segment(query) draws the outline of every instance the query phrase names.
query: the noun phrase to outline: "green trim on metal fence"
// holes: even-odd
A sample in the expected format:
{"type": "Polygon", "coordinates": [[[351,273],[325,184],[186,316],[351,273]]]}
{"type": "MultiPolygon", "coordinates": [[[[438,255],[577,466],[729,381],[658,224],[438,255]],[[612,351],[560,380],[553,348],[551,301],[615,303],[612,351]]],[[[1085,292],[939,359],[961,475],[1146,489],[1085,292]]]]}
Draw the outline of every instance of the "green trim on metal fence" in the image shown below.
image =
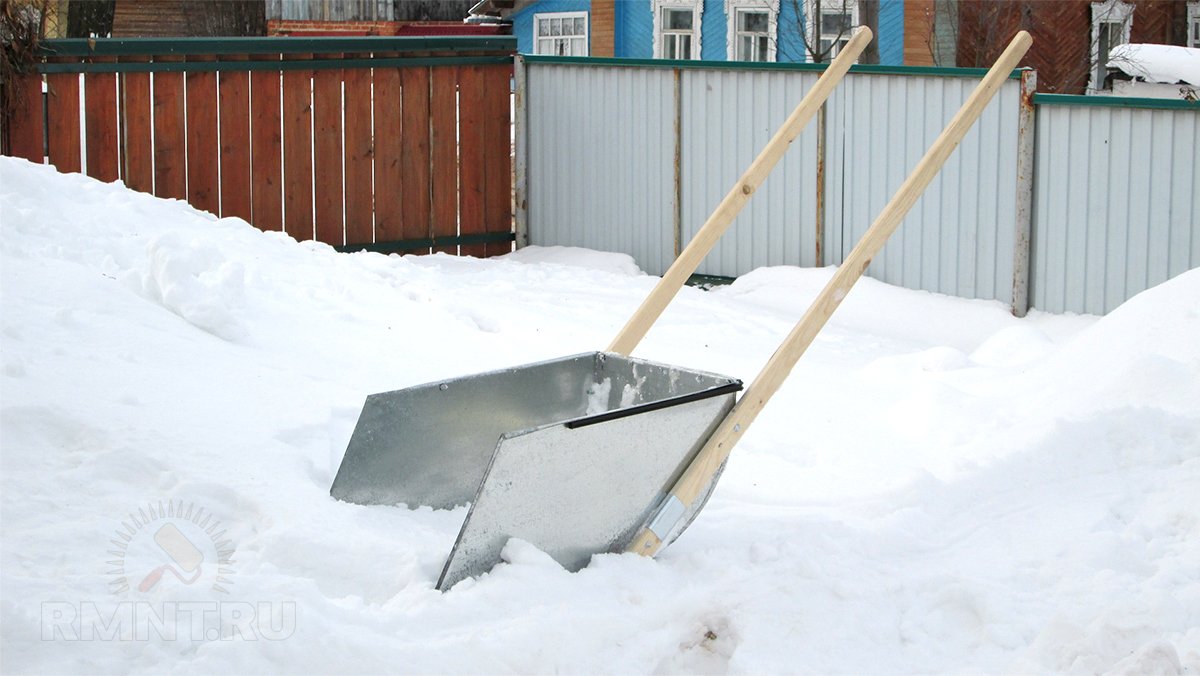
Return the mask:
{"type": "MultiPolygon", "coordinates": [[[[660,68],[761,70],[780,71],[823,72],[829,64],[821,63],[774,63],[726,61],[647,59],[592,57],[572,57],[521,55],[522,59],[532,64],[547,64],[591,66],[655,67],[660,68]]],[[[960,77],[982,78],[989,70],[980,68],[949,68],[906,66],[894,66],[862,64],[851,66],[850,73],[867,74],[960,77]]],[[[1009,75],[1009,79],[1019,79],[1025,68],[1015,70],[1009,75]]]]}
{"type": "MultiPolygon", "coordinates": [[[[852,66],[849,72],[863,74],[894,75],[956,77],[983,78],[987,73],[989,69],[981,68],[975,68],[908,66],[895,66],[862,64],[852,66]]],[[[1008,79],[1020,79],[1023,72],[1032,69],[1026,68],[1019,68],[1009,72],[1008,79]]]]}
{"type": "Polygon", "coordinates": [[[254,71],[321,70],[347,68],[373,68],[512,64],[512,56],[496,55],[492,56],[459,56],[445,57],[321,59],[283,60],[264,61],[260,60],[120,62],[88,62],[42,63],[37,66],[42,74],[62,73],[112,73],[254,71]]]}
{"type": "Polygon", "coordinates": [[[1034,105],[1054,105],[1153,109],[1184,110],[1200,111],[1200,101],[1189,101],[1182,99],[1166,99],[1108,96],[1065,95],[1061,94],[1045,94],[1039,93],[1034,95],[1034,105]]]}
{"type": "Polygon", "coordinates": [[[64,57],[186,55],[278,54],[287,53],[458,52],[497,51],[516,52],[517,42],[514,36],[454,36],[408,37],[365,36],[361,37],[302,37],[150,38],[53,39],[40,41],[38,54],[43,57],[64,57]]]}
{"type": "Polygon", "coordinates": [[[351,252],[366,251],[382,253],[390,253],[447,246],[510,242],[515,241],[515,232],[498,232],[435,237],[429,238],[347,245],[334,248],[341,252],[351,252]]]}

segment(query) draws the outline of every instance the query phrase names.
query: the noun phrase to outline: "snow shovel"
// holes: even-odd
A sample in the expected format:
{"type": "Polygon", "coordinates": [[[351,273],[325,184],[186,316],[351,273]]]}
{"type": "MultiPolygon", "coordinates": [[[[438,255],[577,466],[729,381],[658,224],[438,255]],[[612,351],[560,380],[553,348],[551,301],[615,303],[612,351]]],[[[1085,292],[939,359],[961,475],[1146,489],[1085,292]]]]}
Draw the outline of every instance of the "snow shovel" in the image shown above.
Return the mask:
{"type": "MultiPolygon", "coordinates": [[[[357,503],[427,505],[440,509],[470,502],[471,507],[436,586],[444,591],[464,579],[487,572],[500,560],[502,547],[512,537],[528,540],[570,570],[579,570],[596,553],[630,550],[651,555],[683,531],[711,493],[730,448],[784,378],[804,348],[791,335],[741,402],[733,405],[740,380],[636,359],[627,356],[730,223],[867,43],[871,32],[861,28],[723,201],[608,350],[369,396],[330,492],[336,498],[357,503]]],[[[836,276],[848,290],[986,103],[1006,73],[988,77],[963,109],[961,129],[948,143],[940,159],[917,166],[924,182],[908,180],[884,214],[863,239],[877,241],[872,251],[860,244],[842,268],[857,274],[836,276]]],[[[842,297],[831,292],[821,297],[801,323],[809,343],[842,297]]]]}
{"type": "MultiPolygon", "coordinates": [[[[624,551],[731,408],[742,383],[733,378],[631,358],[625,353],[595,352],[368,396],[331,489],[332,497],[354,503],[450,508],[469,503],[471,507],[436,585],[444,591],[465,578],[485,573],[501,560],[502,547],[513,536],[531,542],[571,571],[584,567],[595,553],[624,551]]],[[[861,28],[812,87],[701,231],[727,228],[735,215],[809,121],[871,39],[871,31],[861,28]]],[[[689,276],[707,249],[690,265],[689,276]]]]}

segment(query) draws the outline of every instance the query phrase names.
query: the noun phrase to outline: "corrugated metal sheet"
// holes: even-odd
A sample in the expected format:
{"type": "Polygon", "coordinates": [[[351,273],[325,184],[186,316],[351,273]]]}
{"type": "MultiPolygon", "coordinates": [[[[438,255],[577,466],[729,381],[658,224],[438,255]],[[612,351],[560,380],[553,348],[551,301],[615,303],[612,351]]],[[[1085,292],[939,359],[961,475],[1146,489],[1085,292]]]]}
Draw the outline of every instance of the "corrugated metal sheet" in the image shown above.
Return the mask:
{"type": "MultiPolygon", "coordinates": [[[[1018,169],[1021,81],[1011,78],[1002,88],[868,270],[870,275],[896,285],[965,297],[1000,300],[1023,313],[1027,276],[1030,305],[1041,310],[1105,313],[1140,291],[1200,264],[1200,116],[1194,110],[1039,104],[1036,112],[1032,219],[1022,207],[1018,169]],[[1021,218],[1033,232],[1028,239],[1021,218]]],[[[531,244],[572,245],[629,253],[649,273],[662,275],[674,258],[677,193],[680,243],[685,245],[817,77],[812,72],[689,67],[678,69],[531,62],[529,69],[528,224],[531,244]],[[675,186],[675,114],[679,114],[679,186],[675,186]]],[[[851,73],[827,102],[824,264],[840,264],[977,84],[975,78],[937,75],[851,73]]],[[[699,269],[699,273],[734,277],[767,265],[815,265],[819,229],[816,219],[816,123],[811,124],[699,269]]]]}
{"type": "Polygon", "coordinates": [[[1038,137],[1035,158],[1034,236],[1032,260],[1031,296],[1033,307],[1052,312],[1066,311],[1104,314],[1140,291],[1200,265],[1200,131],[1200,115],[1191,110],[1158,110],[1088,106],[1039,105],[1037,112],[1038,137]]]}
{"type": "MultiPolygon", "coordinates": [[[[674,70],[596,65],[530,64],[529,70],[528,232],[530,244],[583,246],[630,253],[648,273],[663,274],[674,255],[674,70]]],[[[1016,208],[1019,81],[1011,80],[1004,87],[868,272],[896,285],[969,297],[1012,301],[1016,208]]],[[[828,101],[826,209],[824,264],[841,262],[978,82],[973,78],[852,73],[828,101]]],[[[680,160],[680,242],[685,245],[818,77],[811,71],[702,69],[679,70],[680,160]]],[[[703,275],[738,276],[768,265],[815,266],[821,229],[817,223],[817,125],[814,119],[698,270],[703,275]]]]}
{"type": "Polygon", "coordinates": [[[576,246],[631,254],[644,270],[661,275],[674,259],[674,211],[675,86],[673,70],[665,69],[530,64],[526,73],[528,117],[528,232],[530,244],[576,246]]]}
{"type": "MultiPolygon", "coordinates": [[[[683,244],[691,240],[713,210],[816,81],[818,75],[813,72],[709,70],[687,70],[682,73],[681,191],[683,244]]],[[[817,137],[814,118],[697,271],[705,275],[738,276],[759,267],[771,265],[815,266],[817,245],[816,204],[817,137]]]]}
{"type": "MultiPolygon", "coordinates": [[[[965,297],[1012,301],[1017,179],[1017,133],[1020,81],[1011,79],[1006,82],[866,273],[892,284],[965,297]]],[[[974,78],[905,75],[900,76],[851,73],[829,100],[826,243],[826,263],[840,263],[860,238],[978,83],[974,78]]]]}

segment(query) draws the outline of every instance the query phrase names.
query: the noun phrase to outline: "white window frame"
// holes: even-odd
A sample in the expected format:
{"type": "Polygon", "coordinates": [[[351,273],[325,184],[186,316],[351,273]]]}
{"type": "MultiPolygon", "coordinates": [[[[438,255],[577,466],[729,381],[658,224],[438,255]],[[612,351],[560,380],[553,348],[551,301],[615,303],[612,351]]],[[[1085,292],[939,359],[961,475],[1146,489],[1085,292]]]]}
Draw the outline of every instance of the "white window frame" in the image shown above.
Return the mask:
{"type": "Polygon", "coordinates": [[[690,60],[701,60],[701,51],[703,0],[651,0],[653,15],[653,52],[654,58],[664,58],[665,49],[664,28],[662,19],[663,9],[682,10],[691,10],[693,17],[691,36],[691,49],[690,60]]]}
{"type": "Polygon", "coordinates": [[[540,46],[544,43],[552,44],[558,40],[568,39],[572,40],[582,38],[583,44],[583,54],[577,56],[590,56],[590,24],[588,12],[582,12],[565,12],[539,13],[533,15],[533,54],[540,54],[557,55],[557,51],[540,51],[540,46]],[[584,18],[584,31],[582,35],[559,36],[539,35],[541,23],[538,19],[571,19],[572,21],[577,18],[584,18]]]}
{"type": "MultiPolygon", "coordinates": [[[[821,37],[815,34],[816,22],[811,19],[816,16],[818,11],[842,13],[846,8],[850,9],[852,28],[862,24],[861,8],[859,0],[805,0],[804,6],[806,15],[805,28],[807,44],[818,48],[821,37]]],[[[815,58],[811,51],[806,49],[805,59],[811,62],[815,58]]],[[[836,48],[826,57],[832,60],[841,48],[836,48]]],[[[848,41],[852,35],[852,32],[847,32],[842,36],[842,40],[848,41]]]]}
{"type": "Polygon", "coordinates": [[[1187,35],[1185,42],[1189,47],[1196,48],[1200,48],[1200,2],[1189,2],[1187,6],[1187,35]]]}
{"type": "MultiPolygon", "coordinates": [[[[1102,62],[1099,50],[1101,24],[1117,24],[1120,28],[1121,44],[1129,44],[1133,14],[1133,5],[1121,0],[1107,0],[1102,2],[1091,2],[1091,17],[1089,75],[1087,93],[1091,94],[1100,90],[1103,86],[1108,64],[1102,62]]],[[[1109,45],[1110,51],[1116,45],[1109,45]]],[[[1107,61],[1107,53],[1102,60],[1107,61]]]]}
{"type": "Polygon", "coordinates": [[[731,61],[738,61],[738,48],[737,19],[738,13],[743,11],[764,12],[768,14],[768,51],[766,61],[771,62],[777,61],[777,45],[779,0],[726,0],[725,5],[727,20],[727,59],[731,61]]]}

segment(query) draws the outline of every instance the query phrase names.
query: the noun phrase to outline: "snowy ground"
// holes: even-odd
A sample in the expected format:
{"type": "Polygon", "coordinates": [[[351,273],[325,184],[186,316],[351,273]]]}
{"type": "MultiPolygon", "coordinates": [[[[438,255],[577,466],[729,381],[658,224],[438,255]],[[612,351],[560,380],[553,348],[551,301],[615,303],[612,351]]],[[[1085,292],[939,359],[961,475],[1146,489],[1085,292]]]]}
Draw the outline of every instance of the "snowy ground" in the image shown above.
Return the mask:
{"type": "MultiPolygon", "coordinates": [[[[1103,319],[1039,314],[1017,321],[997,303],[955,299],[862,281],[735,452],[713,500],[688,532],[654,561],[631,555],[600,555],[583,572],[568,574],[530,546],[510,545],[507,563],[442,595],[432,587],[466,513],[336,503],[327,493],[365,394],[604,347],[655,282],[622,256],[565,250],[529,250],[497,260],[344,254],[110,185],[5,158],[0,161],[2,509],[1,666],[4,672],[260,673],[314,672],[1152,673],[1200,673],[1200,270],[1146,292],[1103,319]],[[190,585],[176,569],[156,582],[145,575],[163,557],[148,535],[170,521],[207,557],[190,585]],[[179,515],[190,508],[215,519],[204,530],[179,515]]],[[[762,269],[716,291],[685,290],[635,354],[750,380],[832,271],[762,269]]]]}

